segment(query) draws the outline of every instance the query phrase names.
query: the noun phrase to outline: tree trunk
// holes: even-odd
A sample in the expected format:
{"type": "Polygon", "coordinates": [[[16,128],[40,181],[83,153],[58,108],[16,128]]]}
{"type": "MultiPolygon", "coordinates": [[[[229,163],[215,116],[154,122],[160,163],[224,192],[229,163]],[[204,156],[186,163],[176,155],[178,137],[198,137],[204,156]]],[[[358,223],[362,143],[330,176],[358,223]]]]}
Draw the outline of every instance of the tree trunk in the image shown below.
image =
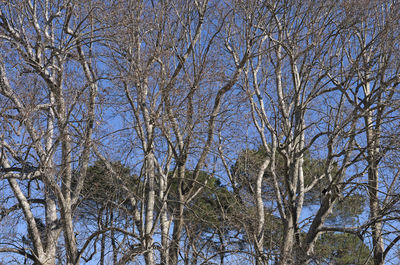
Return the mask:
{"type": "Polygon", "coordinates": [[[167,212],[167,207],[166,194],[165,194],[167,186],[167,174],[165,174],[160,177],[160,192],[159,196],[162,204],[161,207],[160,225],[161,225],[161,263],[163,265],[168,265],[169,263],[169,237],[170,223],[168,219],[167,212]]]}
{"type": "Polygon", "coordinates": [[[293,225],[293,218],[290,213],[289,214],[288,212],[287,217],[284,221],[283,239],[281,247],[281,254],[280,259],[278,264],[281,265],[288,265],[293,264],[293,252],[294,242],[295,228],[293,225]]]}
{"type": "Polygon", "coordinates": [[[266,169],[271,159],[267,158],[263,163],[258,173],[256,184],[256,190],[255,197],[257,208],[257,213],[258,223],[257,230],[254,236],[255,243],[256,257],[256,264],[261,265],[265,264],[266,260],[263,249],[264,249],[264,229],[265,217],[264,204],[262,196],[262,187],[264,175],[266,169]]]}
{"type": "MultiPolygon", "coordinates": [[[[384,246],[382,236],[382,222],[378,220],[380,216],[380,209],[378,196],[379,188],[379,182],[378,167],[374,157],[378,155],[378,150],[373,150],[373,148],[368,148],[368,167],[369,165],[368,174],[368,189],[370,212],[370,218],[373,222],[371,226],[372,232],[373,254],[374,265],[384,265],[384,246]]],[[[372,135],[372,128],[367,130],[367,138],[371,139],[372,135]]]]}
{"type": "Polygon", "coordinates": [[[178,264],[178,260],[180,247],[179,245],[183,227],[183,222],[184,222],[183,218],[184,206],[182,202],[179,202],[179,208],[174,224],[173,232],[172,236],[170,252],[170,264],[178,264]]]}
{"type": "Polygon", "coordinates": [[[382,222],[378,220],[380,216],[380,210],[378,194],[379,192],[379,182],[378,163],[380,156],[379,152],[380,140],[380,131],[381,129],[378,117],[381,116],[380,108],[375,112],[370,109],[374,103],[381,104],[381,95],[378,96],[377,102],[370,102],[371,91],[370,90],[370,84],[367,82],[364,86],[364,95],[366,99],[365,108],[367,108],[366,115],[364,119],[365,123],[367,143],[367,152],[368,174],[368,192],[370,212],[370,218],[373,222],[371,226],[372,233],[373,253],[373,257],[374,265],[384,265],[384,247],[382,235],[382,222]],[[372,118],[376,116],[376,121],[372,118]]]}
{"type": "Polygon", "coordinates": [[[180,161],[181,165],[178,166],[178,183],[177,187],[178,201],[178,211],[174,214],[174,218],[175,218],[173,231],[170,252],[170,264],[178,264],[178,260],[180,247],[180,241],[183,227],[184,223],[184,205],[185,201],[184,190],[184,182],[186,174],[185,162],[180,161]]]}
{"type": "Polygon", "coordinates": [[[49,189],[46,193],[46,204],[45,208],[46,214],[46,242],[45,246],[47,259],[50,262],[47,264],[55,264],[56,257],[57,251],[57,243],[60,233],[60,229],[56,228],[57,224],[57,214],[56,203],[54,199],[54,195],[52,195],[49,189]]]}
{"type": "MultiPolygon", "coordinates": [[[[148,191],[147,198],[146,220],[145,221],[145,236],[144,240],[145,256],[146,264],[151,265],[155,264],[154,258],[152,230],[153,228],[154,222],[153,218],[155,201],[155,176],[154,155],[151,150],[147,156],[146,163],[146,171],[148,191]]],[[[148,131],[152,132],[152,128],[148,131]]]]}

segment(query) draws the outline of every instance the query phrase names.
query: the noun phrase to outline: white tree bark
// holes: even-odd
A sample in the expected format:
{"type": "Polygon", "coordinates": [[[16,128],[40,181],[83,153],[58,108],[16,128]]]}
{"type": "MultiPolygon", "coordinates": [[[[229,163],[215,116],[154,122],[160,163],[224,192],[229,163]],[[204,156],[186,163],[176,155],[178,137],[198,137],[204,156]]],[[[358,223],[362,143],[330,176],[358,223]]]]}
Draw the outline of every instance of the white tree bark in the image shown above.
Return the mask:
{"type": "MultiPolygon", "coordinates": [[[[48,1],[11,1],[0,6],[0,37],[3,46],[10,45],[9,52],[21,60],[15,70],[26,77],[26,87],[32,91],[26,94],[15,82],[21,82],[16,75],[11,73],[9,66],[8,53],[4,52],[1,63],[1,94],[3,98],[9,100],[11,109],[16,109],[16,115],[9,116],[6,109],[1,118],[11,117],[15,121],[19,121],[19,132],[3,137],[3,169],[9,171],[13,168],[5,163],[6,159],[21,165],[22,170],[17,171],[21,182],[10,177],[9,181],[10,185],[22,207],[28,228],[28,235],[33,244],[34,259],[41,264],[55,264],[58,241],[61,231],[63,232],[67,257],[66,264],[79,264],[80,255],[77,246],[74,230],[74,213],[88,166],[95,115],[94,111],[97,92],[97,82],[94,69],[85,54],[82,42],[85,33],[76,28],[71,21],[79,17],[73,18],[76,8],[82,8],[82,15],[86,6],[79,3],[70,3],[64,6],[58,6],[48,1]],[[30,201],[31,191],[21,190],[22,180],[31,181],[29,174],[40,182],[44,200],[43,205],[44,221],[42,231],[38,231],[37,227],[41,218],[34,215],[30,201]],[[77,54],[76,61],[81,67],[85,84],[74,89],[73,78],[65,69],[71,66],[68,57],[75,53],[77,54]],[[78,155],[74,156],[73,148],[76,148],[72,134],[72,123],[78,121],[73,119],[80,111],[77,106],[86,106],[86,110],[80,113],[86,118],[81,122],[82,126],[78,155]],[[20,131],[31,140],[24,143],[26,147],[24,155],[13,141],[21,137],[20,131]],[[75,162],[79,163],[80,170],[77,185],[73,185],[74,173],[72,167],[75,162]],[[28,164],[35,171],[28,173],[28,179],[24,178],[27,174],[24,170],[28,164]],[[83,97],[86,92],[88,96],[87,102],[83,97]],[[61,22],[63,29],[58,28],[61,22]],[[25,157],[21,160],[22,153],[25,157]]],[[[92,41],[92,35],[85,40],[92,41]]],[[[87,23],[84,18],[81,23],[87,23]]],[[[25,250],[28,255],[30,250],[25,250]]]]}

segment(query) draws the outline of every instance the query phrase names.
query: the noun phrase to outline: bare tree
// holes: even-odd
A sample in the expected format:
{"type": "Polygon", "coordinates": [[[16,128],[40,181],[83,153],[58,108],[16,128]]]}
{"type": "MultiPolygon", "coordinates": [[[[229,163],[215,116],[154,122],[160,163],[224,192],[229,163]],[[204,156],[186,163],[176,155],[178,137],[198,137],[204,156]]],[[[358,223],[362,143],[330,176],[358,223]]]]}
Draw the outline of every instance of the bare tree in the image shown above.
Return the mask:
{"type": "Polygon", "coordinates": [[[0,143],[1,148],[0,161],[0,221],[3,226],[15,221],[15,228],[1,233],[0,251],[21,263],[46,264],[77,264],[96,259],[101,263],[123,264],[141,262],[148,264],[201,264],[231,262],[263,264],[301,264],[318,263],[317,247],[331,234],[349,234],[360,243],[365,253],[371,248],[370,262],[383,265],[399,242],[399,188],[398,152],[399,90],[398,8],[393,1],[290,1],[194,0],[140,1],[20,0],[1,2],[0,7],[0,143]],[[331,219],[347,199],[355,195],[369,199],[369,208],[360,214],[359,222],[332,225],[331,219]]]}
{"type": "Polygon", "coordinates": [[[262,192],[263,179],[266,174],[270,177],[275,193],[275,201],[283,226],[283,238],[279,253],[279,264],[307,263],[312,255],[313,247],[323,224],[345,186],[346,170],[358,159],[359,152],[355,150],[355,141],[358,110],[348,108],[349,104],[341,93],[340,89],[346,90],[351,84],[345,75],[340,74],[339,55],[344,54],[338,35],[348,23],[340,17],[340,11],[334,2],[281,2],[268,6],[271,20],[263,26],[266,33],[258,48],[258,55],[249,66],[243,83],[249,99],[254,124],[267,155],[260,167],[255,183],[254,199],[257,203],[258,215],[258,228],[254,236],[255,248],[259,254],[258,264],[264,264],[268,261],[263,253],[265,223],[264,204],[262,192]],[[310,225],[303,239],[300,234],[304,232],[300,226],[305,197],[316,185],[328,183],[324,190],[320,207],[310,221],[310,225]],[[304,156],[305,152],[312,152],[326,160],[321,174],[313,177],[311,181],[306,182],[304,170],[304,156]],[[330,80],[333,71],[340,79],[342,87],[330,80]],[[278,163],[278,156],[283,157],[283,169],[278,163]],[[318,151],[322,147],[324,152],[318,151]]]}
{"type": "Polygon", "coordinates": [[[396,111],[398,104],[397,95],[399,82],[398,53],[396,46],[398,40],[398,22],[395,18],[399,13],[398,7],[390,1],[383,3],[372,1],[365,4],[360,12],[360,5],[355,3],[346,6],[347,15],[352,16],[353,24],[349,38],[351,44],[346,47],[346,60],[352,64],[352,69],[357,85],[345,93],[348,98],[350,93],[359,95],[351,103],[361,111],[364,130],[364,137],[359,141],[359,145],[364,147],[366,151],[364,156],[368,178],[369,218],[367,226],[371,228],[374,264],[384,264],[385,257],[392,246],[390,243],[385,250],[384,237],[384,227],[387,211],[395,202],[392,197],[395,192],[393,188],[397,180],[397,174],[395,170],[393,179],[383,179],[378,171],[382,171],[383,162],[393,149],[392,134],[397,132],[388,132],[387,129],[397,122],[396,111]],[[390,184],[386,187],[379,185],[383,181],[390,184]]]}
{"type": "Polygon", "coordinates": [[[319,234],[325,231],[345,232],[361,235],[364,229],[371,228],[375,264],[382,264],[385,256],[393,245],[384,250],[382,222],[387,217],[383,210],[391,208],[384,203],[395,203],[391,198],[397,178],[397,173],[384,190],[379,186],[378,165],[389,148],[382,148],[382,124],[394,124],[396,104],[394,100],[398,83],[395,42],[396,36],[393,18],[398,10],[390,3],[380,4],[370,1],[365,12],[356,4],[342,5],[334,2],[316,3],[295,1],[268,6],[272,19],[264,27],[266,34],[258,49],[258,57],[251,61],[244,80],[245,91],[249,98],[254,124],[267,155],[261,164],[255,183],[254,199],[258,209],[258,230],[254,236],[255,248],[262,255],[264,220],[263,208],[265,204],[261,190],[266,175],[272,178],[275,194],[275,200],[283,226],[283,239],[279,254],[279,264],[308,263],[313,254],[313,249],[319,234]],[[369,220],[360,227],[325,227],[324,222],[335,204],[341,197],[358,189],[365,172],[368,172],[368,194],[370,202],[369,220]],[[322,195],[320,207],[310,219],[310,225],[306,232],[300,227],[301,215],[304,205],[304,198],[315,186],[327,183],[322,195]],[[325,160],[323,173],[307,183],[304,173],[304,152],[312,152],[325,160]],[[277,156],[283,156],[284,170],[278,167],[277,156]],[[379,194],[388,192],[381,202],[379,194]],[[365,128],[358,127],[362,120],[365,128]],[[361,167],[365,161],[367,168],[361,167]],[[349,170],[356,173],[348,175],[349,170]]]}
{"type": "MultiPolygon", "coordinates": [[[[114,41],[108,44],[118,55],[112,57],[113,70],[119,77],[113,82],[123,90],[127,100],[129,116],[125,116],[135,130],[134,143],[137,139],[141,146],[135,151],[141,152],[144,158],[141,167],[141,178],[145,185],[140,200],[143,209],[137,216],[142,223],[138,226],[147,263],[152,264],[154,244],[153,238],[158,221],[161,227],[161,240],[160,259],[163,264],[176,264],[179,259],[185,223],[185,213],[189,204],[207,184],[208,179],[203,177],[206,171],[212,171],[209,161],[216,128],[225,96],[235,85],[249,57],[252,43],[248,41],[239,55],[232,51],[232,42],[239,40],[237,36],[242,27],[236,20],[244,21],[246,14],[245,5],[239,2],[223,3],[204,1],[197,1],[193,3],[186,1],[168,1],[154,5],[147,2],[132,3],[128,1],[122,5],[124,17],[118,25],[124,34],[114,36],[114,41]],[[231,64],[232,70],[227,71],[222,64],[231,64]],[[228,51],[221,54],[222,48],[228,51]],[[153,10],[152,14],[146,11],[153,10]],[[214,67],[214,72],[209,71],[214,67]]],[[[245,27],[248,32],[252,26],[248,20],[245,27]]]]}
{"type": "Polygon", "coordinates": [[[9,208],[8,213],[22,211],[31,244],[28,249],[23,246],[2,248],[2,252],[13,252],[26,256],[38,264],[55,264],[58,239],[61,233],[64,239],[67,264],[78,264],[83,250],[78,251],[73,222],[75,208],[79,198],[88,165],[95,117],[95,107],[98,84],[94,66],[92,45],[95,38],[95,26],[92,19],[93,11],[97,3],[73,1],[62,2],[44,1],[8,1],[1,4],[0,18],[2,55],[0,64],[2,105],[1,116],[3,127],[1,135],[1,145],[2,151],[1,162],[2,180],[6,180],[15,197],[16,206],[9,208]],[[72,177],[75,173],[79,175],[76,185],[72,186],[72,177]],[[74,173],[73,167],[79,167],[79,171],[74,173]],[[44,216],[44,221],[38,215],[44,216]]]}

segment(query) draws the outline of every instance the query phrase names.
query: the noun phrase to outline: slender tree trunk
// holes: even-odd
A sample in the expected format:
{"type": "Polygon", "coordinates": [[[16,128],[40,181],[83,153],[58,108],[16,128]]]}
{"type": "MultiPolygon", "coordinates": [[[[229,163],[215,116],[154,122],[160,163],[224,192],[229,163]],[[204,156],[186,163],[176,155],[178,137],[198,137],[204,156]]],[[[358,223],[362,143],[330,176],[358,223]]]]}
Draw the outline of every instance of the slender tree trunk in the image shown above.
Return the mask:
{"type": "Polygon", "coordinates": [[[175,220],[174,221],[174,225],[171,243],[170,252],[170,264],[178,264],[178,260],[180,247],[180,241],[182,233],[184,222],[184,205],[185,201],[184,188],[184,182],[186,175],[185,158],[178,158],[180,165],[178,165],[178,183],[177,188],[178,200],[178,209],[174,216],[175,220]]]}
{"type": "Polygon", "coordinates": [[[164,265],[168,265],[169,263],[169,237],[170,223],[168,219],[167,212],[167,202],[165,196],[166,196],[165,191],[166,193],[167,183],[166,181],[167,175],[166,173],[165,175],[160,177],[160,197],[162,205],[161,206],[161,214],[160,218],[161,232],[161,243],[162,247],[161,252],[161,264],[164,265]]]}
{"type": "MultiPolygon", "coordinates": [[[[155,264],[154,258],[152,230],[153,228],[154,222],[153,218],[155,201],[155,174],[154,155],[151,150],[147,156],[146,163],[146,171],[148,191],[147,196],[147,207],[146,211],[145,230],[144,246],[145,248],[145,259],[147,265],[151,265],[155,264]]],[[[151,132],[153,130],[148,130],[151,132]]]]}
{"type": "Polygon", "coordinates": [[[256,252],[256,264],[259,265],[265,264],[266,260],[263,252],[264,246],[264,229],[265,217],[264,204],[262,196],[262,187],[264,175],[266,169],[270,161],[269,157],[263,163],[258,173],[256,184],[256,190],[255,197],[257,208],[257,212],[258,224],[256,233],[254,236],[256,252]]]}
{"type": "Polygon", "coordinates": [[[171,246],[170,253],[170,264],[178,264],[178,260],[180,247],[180,243],[181,235],[184,223],[183,215],[184,213],[184,202],[185,198],[183,192],[185,175],[186,171],[185,167],[185,163],[181,161],[182,164],[178,166],[178,179],[177,192],[179,200],[178,202],[178,211],[175,216],[174,226],[173,230],[171,246]]]}
{"type": "Polygon", "coordinates": [[[377,102],[370,102],[371,91],[369,82],[364,84],[364,90],[366,114],[364,119],[365,123],[367,143],[367,152],[368,174],[368,192],[370,212],[370,218],[373,222],[371,226],[372,233],[373,253],[373,260],[375,265],[384,265],[384,247],[382,235],[382,222],[378,220],[380,216],[380,210],[378,194],[379,192],[379,183],[378,162],[379,158],[380,132],[380,120],[377,118],[382,114],[378,112],[381,111],[379,107],[374,111],[367,108],[371,108],[373,103],[380,105],[381,97],[379,94],[377,102]],[[375,115],[376,120],[372,119],[375,115]]]}
{"type": "Polygon", "coordinates": [[[45,246],[47,259],[50,262],[47,264],[55,264],[57,248],[58,239],[60,234],[60,230],[57,226],[57,212],[56,203],[52,194],[49,189],[46,193],[46,204],[45,208],[46,214],[46,242],[45,246]]]}
{"type": "Polygon", "coordinates": [[[293,264],[293,250],[294,244],[295,228],[293,225],[293,219],[292,214],[288,213],[286,218],[284,221],[284,226],[282,243],[281,248],[281,257],[279,261],[279,265],[286,265],[293,264]]]}
{"type": "Polygon", "coordinates": [[[380,210],[378,194],[379,190],[379,181],[378,166],[376,161],[376,157],[379,153],[379,151],[376,147],[375,142],[379,139],[374,139],[375,137],[372,126],[372,117],[369,115],[366,119],[366,124],[368,127],[367,131],[368,153],[368,193],[369,197],[370,217],[373,222],[371,226],[372,231],[373,255],[374,265],[384,265],[384,246],[382,236],[382,222],[378,221],[380,214],[380,210]]]}
{"type": "Polygon", "coordinates": [[[178,264],[178,260],[180,247],[179,245],[183,227],[184,219],[183,221],[184,206],[182,202],[179,202],[178,212],[176,218],[174,222],[174,225],[172,237],[170,252],[170,264],[178,264]]]}
{"type": "Polygon", "coordinates": [[[61,212],[61,216],[64,228],[64,237],[66,245],[67,259],[67,265],[77,265],[79,264],[79,260],[77,260],[77,250],[76,241],[74,233],[71,204],[65,203],[63,208],[61,212]]]}
{"type": "MultiPolygon", "coordinates": [[[[118,251],[116,242],[115,238],[115,234],[114,230],[111,230],[110,234],[111,238],[111,242],[113,254],[113,263],[111,264],[117,264],[118,258],[118,251]]],[[[112,210],[111,209],[110,216],[110,224],[113,228],[114,224],[114,214],[112,210]]]]}
{"type": "MultiPolygon", "coordinates": [[[[105,242],[106,236],[104,233],[101,235],[100,246],[100,262],[99,260],[100,265],[104,265],[105,259],[105,242]]],[[[102,210],[100,210],[99,215],[99,220],[98,220],[100,224],[99,227],[99,229],[103,229],[104,225],[103,224],[102,210]]],[[[108,210],[107,208],[105,209],[106,213],[106,222],[105,227],[108,227],[108,210]]]]}

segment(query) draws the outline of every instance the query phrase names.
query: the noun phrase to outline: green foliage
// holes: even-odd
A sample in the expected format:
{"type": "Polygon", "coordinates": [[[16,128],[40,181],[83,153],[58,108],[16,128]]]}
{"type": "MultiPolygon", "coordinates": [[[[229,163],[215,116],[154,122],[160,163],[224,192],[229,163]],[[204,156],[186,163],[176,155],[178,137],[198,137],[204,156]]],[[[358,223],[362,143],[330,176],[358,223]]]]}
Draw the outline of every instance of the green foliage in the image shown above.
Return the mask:
{"type": "MultiPolygon", "coordinates": [[[[107,168],[105,164],[101,161],[96,161],[93,165],[88,168],[87,174],[84,183],[84,187],[82,193],[82,195],[85,200],[90,200],[102,204],[106,202],[111,200],[116,201],[120,201],[124,199],[124,194],[121,190],[119,181],[107,168]]],[[[138,183],[138,179],[130,175],[130,169],[125,167],[119,162],[114,162],[112,164],[114,172],[124,181],[124,185],[133,189],[138,183]]]]}
{"type": "MultiPolygon", "coordinates": [[[[250,220],[256,216],[256,211],[254,198],[255,180],[260,167],[267,154],[264,148],[261,147],[256,150],[250,149],[243,150],[239,155],[235,164],[230,170],[238,182],[236,194],[240,197],[241,206],[235,206],[238,208],[246,208],[247,216],[239,217],[245,222],[253,224],[255,220],[250,220]]],[[[326,233],[317,241],[317,246],[315,252],[320,260],[331,260],[335,262],[334,264],[361,264],[357,262],[365,261],[370,252],[367,246],[358,238],[353,235],[326,233]]],[[[332,213],[328,217],[326,222],[332,225],[339,224],[354,225],[357,221],[358,216],[363,212],[366,198],[359,194],[352,194],[338,200],[333,209],[332,213]]],[[[265,208],[266,215],[265,222],[265,247],[271,251],[277,248],[281,238],[282,224],[279,218],[274,215],[273,211],[265,208]]],[[[325,161],[320,159],[314,159],[308,151],[304,155],[304,160],[303,169],[305,186],[309,185],[318,177],[324,174],[325,161]]],[[[307,207],[319,206],[322,199],[322,190],[330,184],[328,178],[323,178],[308,192],[305,195],[304,205],[307,207]]],[[[290,176],[289,168],[285,159],[282,155],[277,153],[276,174],[280,183],[284,183],[284,178],[290,176]]],[[[265,202],[274,197],[273,187],[271,173],[266,170],[263,181],[263,196],[265,202]]],[[[337,165],[334,165],[331,173],[334,175],[338,170],[337,165]]]]}
{"type": "MultiPolygon", "coordinates": [[[[250,149],[243,150],[239,155],[235,164],[231,169],[232,174],[235,176],[238,182],[238,187],[244,192],[253,193],[255,180],[260,167],[267,155],[265,148],[260,147],[256,150],[250,149]]],[[[306,186],[312,183],[316,177],[322,175],[324,172],[324,161],[319,159],[312,158],[309,152],[305,152],[304,157],[304,164],[303,168],[304,172],[304,184],[306,186]]],[[[323,179],[309,192],[305,196],[305,205],[312,205],[319,204],[322,190],[329,184],[327,180],[323,179]]],[[[281,184],[284,183],[284,178],[290,175],[290,170],[284,156],[278,153],[277,152],[276,161],[276,170],[275,172],[281,184]]],[[[265,173],[263,183],[263,191],[265,199],[269,197],[273,196],[273,186],[271,174],[268,170],[265,173]]],[[[336,169],[333,170],[335,173],[336,169]]]]}
{"type": "MultiPolygon", "coordinates": [[[[180,189],[184,195],[192,194],[197,191],[197,195],[191,200],[185,204],[183,215],[185,222],[184,236],[186,237],[185,241],[189,245],[195,245],[198,251],[202,249],[206,245],[215,251],[225,247],[222,238],[229,237],[229,234],[237,230],[233,224],[234,214],[237,210],[238,204],[232,192],[225,187],[218,178],[205,172],[201,172],[196,180],[193,179],[193,172],[186,170],[184,179],[174,178],[172,172],[169,177],[169,183],[170,187],[168,197],[168,211],[172,214],[178,211],[180,205],[178,193],[180,189]]],[[[196,256],[199,254],[195,254],[191,263],[196,264],[196,256]]],[[[237,243],[230,241],[230,246],[237,243]]]]}
{"type": "MultiPolygon", "coordinates": [[[[231,169],[232,173],[236,178],[240,192],[240,196],[251,205],[252,205],[254,185],[258,170],[267,155],[265,148],[261,147],[256,150],[250,149],[243,150],[239,155],[235,164],[231,169]]],[[[334,208],[333,213],[329,216],[328,221],[332,224],[345,222],[352,225],[357,220],[357,216],[363,212],[365,201],[365,197],[358,194],[351,194],[337,203],[334,208]]],[[[304,159],[303,169],[304,177],[304,183],[306,187],[312,183],[316,178],[324,174],[325,160],[312,158],[310,152],[304,152],[304,159]]],[[[322,178],[311,190],[305,194],[304,205],[309,206],[320,205],[322,198],[322,190],[330,184],[328,178],[322,178]]],[[[280,183],[284,183],[284,178],[291,175],[284,157],[278,153],[276,159],[276,174],[280,183]]],[[[271,172],[265,171],[263,182],[263,195],[265,201],[274,196],[273,186],[271,172]]],[[[338,166],[334,164],[331,174],[334,175],[338,170],[338,166]]]]}
{"type": "Polygon", "coordinates": [[[355,265],[360,264],[364,264],[369,265],[374,263],[370,259],[370,251],[368,247],[356,236],[351,234],[341,233],[334,233],[331,232],[322,234],[316,243],[315,250],[315,255],[314,259],[325,264],[348,265],[354,264],[355,265]]]}
{"type": "Polygon", "coordinates": [[[339,200],[335,205],[333,209],[331,214],[327,217],[327,223],[332,225],[339,224],[355,225],[358,220],[358,216],[362,214],[364,210],[364,206],[366,201],[366,197],[360,194],[352,194],[344,198],[339,200]]]}
{"type": "Polygon", "coordinates": [[[264,244],[265,248],[271,251],[278,250],[280,246],[282,237],[282,229],[283,227],[281,219],[277,217],[271,213],[266,210],[265,219],[264,244]]]}
{"type": "MultiPolygon", "coordinates": [[[[208,175],[206,172],[200,172],[199,176],[197,180],[193,180],[193,172],[189,171],[185,171],[185,179],[183,179],[181,185],[182,192],[184,195],[188,191],[189,187],[194,190],[200,190],[196,197],[186,205],[185,216],[191,225],[198,227],[199,230],[208,230],[220,225],[221,220],[227,217],[232,211],[235,206],[235,199],[232,193],[226,189],[216,177],[208,175]]],[[[177,207],[178,198],[179,178],[171,178],[170,187],[168,198],[170,202],[168,207],[177,207]]],[[[173,208],[169,210],[173,213],[173,208]]]]}
{"type": "Polygon", "coordinates": [[[213,177],[209,181],[205,190],[191,202],[187,216],[193,221],[198,223],[202,225],[212,226],[217,227],[222,222],[230,216],[231,216],[236,204],[235,199],[232,193],[227,190],[224,186],[222,186],[219,180],[213,177]]]}

